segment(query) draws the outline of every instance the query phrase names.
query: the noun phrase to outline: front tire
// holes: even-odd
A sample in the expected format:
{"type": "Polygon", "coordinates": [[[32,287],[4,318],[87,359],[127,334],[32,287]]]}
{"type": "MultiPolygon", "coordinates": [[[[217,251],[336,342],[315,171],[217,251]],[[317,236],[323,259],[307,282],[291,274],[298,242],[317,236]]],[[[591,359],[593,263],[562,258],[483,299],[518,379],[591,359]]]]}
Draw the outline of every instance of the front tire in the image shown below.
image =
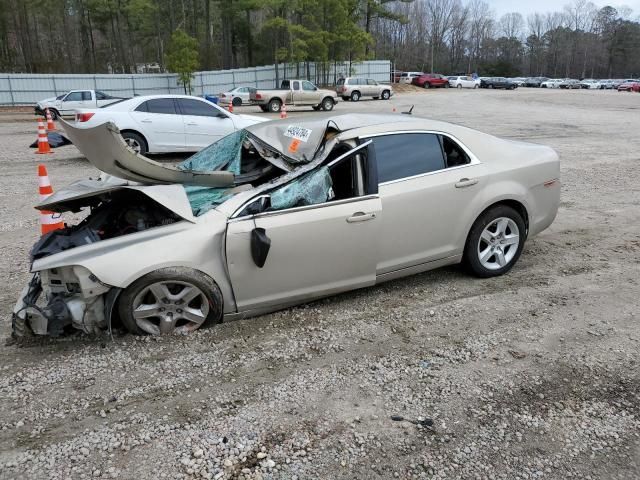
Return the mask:
{"type": "Polygon", "coordinates": [[[466,244],[463,259],[465,266],[475,275],[482,278],[498,276],[507,272],[515,265],[521,254],[526,238],[526,226],[523,218],[517,211],[507,205],[497,205],[484,212],[474,223],[469,233],[466,244]]]}
{"type": "Polygon", "coordinates": [[[424,90],[425,89],[429,89],[431,85],[427,82],[426,81],[423,85],[424,90]]]}
{"type": "Polygon", "coordinates": [[[325,111],[329,111],[333,110],[335,103],[333,99],[329,97],[325,97],[327,98],[324,98],[321,105],[323,110],[325,111]]]}
{"type": "Polygon", "coordinates": [[[389,90],[384,90],[381,95],[381,98],[384,100],[389,100],[389,99],[391,95],[389,90]]]}
{"type": "Polygon", "coordinates": [[[201,328],[205,328],[221,322],[223,311],[223,298],[219,287],[210,277],[199,271],[181,267],[172,267],[157,270],[141,277],[124,290],[118,302],[118,311],[123,324],[130,333],[138,335],[157,335],[178,333],[187,334],[201,328]]]}

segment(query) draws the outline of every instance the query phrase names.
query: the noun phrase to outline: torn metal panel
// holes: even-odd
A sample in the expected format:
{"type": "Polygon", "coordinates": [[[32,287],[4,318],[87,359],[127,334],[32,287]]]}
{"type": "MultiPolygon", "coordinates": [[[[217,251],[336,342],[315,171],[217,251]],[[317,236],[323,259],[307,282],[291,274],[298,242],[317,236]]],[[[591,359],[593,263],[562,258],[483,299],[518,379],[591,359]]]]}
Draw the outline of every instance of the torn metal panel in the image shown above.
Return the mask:
{"type": "Polygon", "coordinates": [[[109,181],[95,180],[81,180],[73,183],[66,188],[56,192],[34,207],[39,210],[47,210],[59,213],[70,211],[76,212],[83,208],[97,203],[102,195],[125,189],[139,191],[184,219],[192,222],[196,221],[183,185],[136,185],[126,181],[112,177],[109,181]]]}
{"type": "Polygon", "coordinates": [[[182,184],[215,187],[233,187],[234,175],[229,171],[195,171],[178,168],[174,166],[162,164],[135,153],[123,140],[117,127],[110,122],[91,128],[78,128],[67,122],[60,120],[66,133],[73,143],[87,158],[94,166],[104,172],[123,179],[148,184],[182,184]]]}

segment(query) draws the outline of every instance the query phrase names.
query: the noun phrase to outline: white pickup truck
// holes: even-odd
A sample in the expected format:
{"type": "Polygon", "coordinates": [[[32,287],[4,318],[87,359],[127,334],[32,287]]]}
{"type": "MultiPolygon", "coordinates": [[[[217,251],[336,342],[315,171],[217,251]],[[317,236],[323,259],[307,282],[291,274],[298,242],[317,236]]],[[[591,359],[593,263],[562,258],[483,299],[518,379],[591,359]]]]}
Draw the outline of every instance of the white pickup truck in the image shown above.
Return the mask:
{"type": "Polygon", "coordinates": [[[123,99],[122,97],[114,97],[97,90],[73,90],[65,94],[55,97],[47,98],[36,103],[35,110],[36,115],[44,115],[46,108],[50,110],[51,114],[54,119],[61,116],[73,116],[76,109],[87,109],[103,107],[123,99]]]}

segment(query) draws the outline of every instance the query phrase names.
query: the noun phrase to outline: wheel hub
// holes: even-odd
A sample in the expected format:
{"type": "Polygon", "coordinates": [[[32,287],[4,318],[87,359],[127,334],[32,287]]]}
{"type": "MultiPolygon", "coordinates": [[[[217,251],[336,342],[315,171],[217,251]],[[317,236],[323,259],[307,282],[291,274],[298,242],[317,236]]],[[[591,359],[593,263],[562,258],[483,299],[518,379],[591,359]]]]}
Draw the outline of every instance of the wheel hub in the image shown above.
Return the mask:
{"type": "Polygon", "coordinates": [[[177,281],[161,281],[152,284],[143,289],[134,299],[132,307],[134,318],[138,327],[147,333],[154,335],[177,333],[187,333],[200,327],[206,319],[209,312],[209,302],[205,294],[197,287],[187,282],[177,281]]]}
{"type": "Polygon", "coordinates": [[[478,258],[482,266],[490,270],[497,270],[502,268],[509,264],[514,258],[519,246],[520,241],[518,228],[516,224],[511,218],[506,217],[502,217],[492,221],[486,226],[482,232],[478,242],[477,251],[478,258]]]}

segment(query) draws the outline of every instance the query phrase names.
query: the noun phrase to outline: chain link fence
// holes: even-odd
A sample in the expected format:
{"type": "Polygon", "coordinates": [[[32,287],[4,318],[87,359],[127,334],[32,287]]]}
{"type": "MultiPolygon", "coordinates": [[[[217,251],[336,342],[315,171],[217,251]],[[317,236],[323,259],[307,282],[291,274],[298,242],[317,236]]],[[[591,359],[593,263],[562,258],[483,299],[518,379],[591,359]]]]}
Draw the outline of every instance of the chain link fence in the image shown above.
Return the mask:
{"type": "MultiPolygon", "coordinates": [[[[42,99],[58,96],[71,90],[84,89],[96,89],[113,96],[128,97],[139,95],[168,94],[184,94],[184,87],[177,82],[178,78],[175,74],[0,74],[0,105],[31,105],[42,99]]],[[[192,95],[216,94],[228,90],[236,86],[247,86],[259,88],[275,88],[283,78],[301,78],[309,80],[319,85],[334,86],[337,79],[344,76],[363,76],[383,82],[390,82],[391,62],[386,60],[360,62],[304,62],[296,64],[284,64],[227,70],[196,72],[192,81],[192,95]]]]}

